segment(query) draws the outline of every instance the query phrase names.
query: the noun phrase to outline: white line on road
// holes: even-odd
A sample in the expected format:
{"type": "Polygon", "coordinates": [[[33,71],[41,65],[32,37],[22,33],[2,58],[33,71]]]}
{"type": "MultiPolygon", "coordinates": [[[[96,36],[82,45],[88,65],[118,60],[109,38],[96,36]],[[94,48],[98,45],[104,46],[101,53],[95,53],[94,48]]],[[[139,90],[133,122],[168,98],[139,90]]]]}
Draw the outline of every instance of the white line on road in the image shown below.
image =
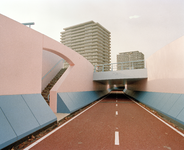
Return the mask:
{"type": "Polygon", "coordinates": [[[116,115],[118,115],[118,111],[116,111],[116,115]]]}
{"type": "Polygon", "coordinates": [[[115,105],[118,106],[118,104],[115,105]]]}
{"type": "Polygon", "coordinates": [[[83,111],[78,114],[74,117],[69,120],[60,126],[50,132],[35,142],[24,149],[24,150],[28,150],[35,146],[35,145],[39,143],[46,138],[61,128],[73,120],[77,117],[84,113],[85,112],[89,109],[97,104],[105,98],[108,96],[105,96],[105,97],[95,103],[83,111]]]}
{"type": "Polygon", "coordinates": [[[128,97],[130,99],[135,103],[142,108],[155,117],[169,127],[179,134],[183,137],[184,137],[184,134],[173,127],[163,120],[148,110],[135,101],[132,99],[128,97]]]}
{"type": "Polygon", "coordinates": [[[117,131],[115,131],[115,145],[119,145],[119,132],[117,131]]]}

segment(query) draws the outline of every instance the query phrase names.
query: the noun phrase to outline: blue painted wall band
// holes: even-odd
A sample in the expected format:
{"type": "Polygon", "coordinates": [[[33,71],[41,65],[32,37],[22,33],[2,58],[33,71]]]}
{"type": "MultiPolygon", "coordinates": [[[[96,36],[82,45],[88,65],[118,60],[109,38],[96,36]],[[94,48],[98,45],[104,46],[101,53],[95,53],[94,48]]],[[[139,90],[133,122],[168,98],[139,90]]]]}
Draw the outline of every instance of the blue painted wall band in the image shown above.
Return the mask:
{"type": "Polygon", "coordinates": [[[109,88],[108,90],[102,91],[90,91],[76,92],[72,92],[58,93],[57,97],[57,113],[71,113],[91,103],[104,96],[110,92],[109,88]]]}
{"type": "Polygon", "coordinates": [[[168,93],[150,92],[142,91],[138,91],[124,90],[125,93],[130,96],[134,98],[144,104],[167,116],[184,125],[184,94],[168,93]]]}
{"type": "Polygon", "coordinates": [[[0,139],[4,139],[0,141],[0,149],[1,149],[11,144],[40,129],[56,121],[57,121],[57,119],[55,115],[47,104],[43,98],[41,94],[28,94],[24,95],[6,95],[0,96],[0,120],[1,118],[0,125],[0,139]]]}

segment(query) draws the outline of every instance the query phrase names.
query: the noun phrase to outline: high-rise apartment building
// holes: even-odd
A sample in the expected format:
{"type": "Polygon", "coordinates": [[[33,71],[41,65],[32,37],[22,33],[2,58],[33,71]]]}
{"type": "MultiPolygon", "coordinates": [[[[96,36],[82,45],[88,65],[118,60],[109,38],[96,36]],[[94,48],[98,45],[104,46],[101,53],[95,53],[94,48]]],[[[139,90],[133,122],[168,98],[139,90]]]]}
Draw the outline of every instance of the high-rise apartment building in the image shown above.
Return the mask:
{"type": "MultiPolygon", "coordinates": [[[[80,24],[65,28],[63,32],[61,32],[61,43],[62,43],[67,46],[74,50],[83,56],[94,65],[102,64],[106,64],[110,63],[111,58],[110,57],[111,52],[110,47],[110,32],[98,23],[97,23],[93,21],[89,21],[89,22],[82,23],[80,24]]],[[[65,67],[67,67],[66,64],[65,67]]]]}
{"type": "Polygon", "coordinates": [[[136,51],[130,51],[132,52],[127,52],[119,53],[119,55],[117,55],[117,64],[118,62],[117,70],[123,70],[136,69],[140,69],[144,68],[144,54],[142,52],[136,51]]]}

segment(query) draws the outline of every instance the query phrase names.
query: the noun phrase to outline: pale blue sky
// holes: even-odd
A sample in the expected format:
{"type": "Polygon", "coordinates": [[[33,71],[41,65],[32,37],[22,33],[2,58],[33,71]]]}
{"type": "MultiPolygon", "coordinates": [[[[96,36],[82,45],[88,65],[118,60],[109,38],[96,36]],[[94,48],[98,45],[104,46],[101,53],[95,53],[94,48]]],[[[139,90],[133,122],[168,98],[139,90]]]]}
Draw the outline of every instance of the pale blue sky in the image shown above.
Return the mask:
{"type": "Polygon", "coordinates": [[[171,42],[184,35],[184,0],[0,0],[0,13],[21,23],[28,22],[35,22],[35,25],[31,28],[42,33],[60,42],[60,32],[63,31],[63,28],[67,27],[92,20],[99,23],[111,32],[111,58],[112,62],[116,62],[116,55],[121,52],[138,50],[144,53],[146,59],[158,50],[171,42]]]}

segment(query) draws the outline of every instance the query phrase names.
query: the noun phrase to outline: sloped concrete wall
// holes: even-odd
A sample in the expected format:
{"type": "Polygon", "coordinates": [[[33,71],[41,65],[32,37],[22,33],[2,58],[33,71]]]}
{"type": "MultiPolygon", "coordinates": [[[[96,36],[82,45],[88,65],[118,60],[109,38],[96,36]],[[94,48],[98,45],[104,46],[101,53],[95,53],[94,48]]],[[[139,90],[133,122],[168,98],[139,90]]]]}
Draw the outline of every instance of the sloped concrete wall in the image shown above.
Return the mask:
{"type": "Polygon", "coordinates": [[[180,123],[184,125],[184,94],[168,93],[152,92],[138,91],[124,90],[125,93],[130,96],[134,98],[144,104],[165,115],[180,123]]]}
{"type": "Polygon", "coordinates": [[[1,149],[9,145],[38,130],[56,121],[57,121],[57,119],[55,115],[45,101],[41,95],[42,94],[25,94],[23,95],[6,95],[0,96],[0,121],[0,149],[1,149]]]}
{"type": "Polygon", "coordinates": [[[127,86],[125,93],[133,97],[139,101],[160,112],[184,125],[184,88],[184,51],[184,36],[180,38],[167,45],[158,51],[146,60],[148,74],[148,78],[140,81],[129,84],[127,86]]]}
{"type": "MultiPolygon", "coordinates": [[[[0,117],[2,118],[0,122],[0,139],[4,139],[0,143],[0,149],[32,133],[57,120],[54,114],[41,96],[43,71],[42,70],[42,54],[43,50],[53,53],[66,60],[70,66],[52,90],[50,94],[51,98],[50,101],[52,110],[57,113],[57,93],[66,92],[76,92],[106,90],[108,86],[93,82],[93,66],[83,57],[74,51],[60,43],[15,21],[0,14],[0,54],[0,93],[0,117]]],[[[75,105],[79,99],[75,99],[74,97],[70,97],[75,105]]],[[[78,108],[83,107],[83,103],[79,103],[82,105],[78,108]]]]}
{"type": "Polygon", "coordinates": [[[42,77],[42,65],[43,35],[15,21],[0,14],[0,67],[0,132],[0,149],[1,149],[42,128],[58,120],[55,115],[45,101],[41,95],[42,77]]]}
{"type": "Polygon", "coordinates": [[[91,91],[75,92],[70,92],[58,93],[57,108],[57,112],[60,113],[71,113],[89,104],[106,95],[110,92],[110,88],[109,90],[103,91],[91,91]]]}

